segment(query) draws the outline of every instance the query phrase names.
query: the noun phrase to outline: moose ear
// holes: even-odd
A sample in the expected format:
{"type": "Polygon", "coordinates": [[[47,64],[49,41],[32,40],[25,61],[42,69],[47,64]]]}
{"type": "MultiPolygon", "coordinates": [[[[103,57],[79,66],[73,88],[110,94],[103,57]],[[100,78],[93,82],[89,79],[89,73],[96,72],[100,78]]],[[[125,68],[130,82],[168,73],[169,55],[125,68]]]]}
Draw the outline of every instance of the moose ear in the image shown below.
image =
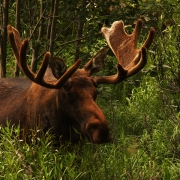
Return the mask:
{"type": "Polygon", "coordinates": [[[66,72],[67,68],[65,63],[61,58],[57,57],[54,57],[51,59],[51,63],[50,63],[53,75],[54,75],[54,77],[58,79],[66,72]]]}
{"type": "Polygon", "coordinates": [[[88,61],[84,67],[85,71],[91,75],[100,71],[104,66],[104,59],[106,58],[107,54],[107,50],[108,49],[104,48],[100,50],[92,59],[88,61]]]}

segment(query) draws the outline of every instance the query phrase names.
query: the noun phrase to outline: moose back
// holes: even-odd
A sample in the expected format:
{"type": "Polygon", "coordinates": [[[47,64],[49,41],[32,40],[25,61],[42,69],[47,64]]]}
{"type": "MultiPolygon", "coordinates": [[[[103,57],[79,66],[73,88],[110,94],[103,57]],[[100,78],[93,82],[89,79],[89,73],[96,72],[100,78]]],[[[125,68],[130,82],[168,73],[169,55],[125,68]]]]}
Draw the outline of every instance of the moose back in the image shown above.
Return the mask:
{"type": "Polygon", "coordinates": [[[121,21],[114,22],[110,28],[103,27],[101,30],[109,46],[115,55],[118,61],[116,74],[111,76],[93,76],[104,67],[104,61],[106,57],[107,51],[105,48],[101,49],[98,53],[87,62],[84,67],[80,68],[81,60],[77,60],[71,68],[67,70],[65,63],[60,57],[51,57],[49,52],[46,53],[39,71],[35,74],[28,68],[26,60],[26,53],[28,46],[28,39],[21,40],[19,32],[13,27],[8,25],[8,32],[9,40],[17,62],[20,68],[26,77],[4,78],[0,79],[0,125],[6,125],[7,121],[9,121],[11,125],[20,125],[24,135],[28,136],[31,132],[31,130],[39,128],[45,132],[50,130],[51,133],[56,136],[57,140],[62,139],[66,141],[77,142],[82,138],[86,138],[94,143],[106,143],[111,140],[108,122],[102,111],[95,102],[97,95],[97,88],[99,84],[116,84],[133,75],[140,71],[145,65],[147,61],[147,50],[151,44],[155,34],[155,30],[151,28],[146,40],[140,49],[137,48],[138,39],[142,26],[142,20],[137,20],[135,28],[132,34],[127,34],[124,29],[124,23],[121,21]],[[49,63],[51,67],[47,67],[49,63]]]}

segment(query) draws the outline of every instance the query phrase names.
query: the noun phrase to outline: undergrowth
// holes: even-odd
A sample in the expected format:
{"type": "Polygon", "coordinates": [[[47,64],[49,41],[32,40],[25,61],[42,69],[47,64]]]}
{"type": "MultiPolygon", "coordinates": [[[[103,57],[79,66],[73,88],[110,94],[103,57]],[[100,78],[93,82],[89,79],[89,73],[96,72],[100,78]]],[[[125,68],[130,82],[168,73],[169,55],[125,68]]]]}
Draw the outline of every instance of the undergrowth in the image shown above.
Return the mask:
{"type": "MultiPolygon", "coordinates": [[[[111,132],[113,139],[111,143],[102,145],[94,145],[86,141],[84,144],[65,144],[58,148],[53,146],[51,135],[46,135],[41,139],[35,139],[30,145],[19,138],[20,131],[20,127],[11,127],[7,125],[6,127],[1,127],[0,142],[0,179],[16,180],[33,179],[55,180],[59,179],[68,180],[73,180],[77,179],[88,180],[133,179],[179,179],[180,175],[180,116],[171,102],[166,106],[163,102],[163,97],[166,96],[166,100],[169,100],[170,96],[159,88],[155,79],[147,75],[143,80],[140,85],[132,90],[131,96],[123,100],[121,104],[118,99],[114,100],[112,96],[109,96],[109,106],[103,107],[103,101],[108,101],[108,96],[103,99],[103,94],[99,97],[98,102],[109,120],[111,128],[111,132]]],[[[108,92],[112,95],[114,93],[108,92]]]]}

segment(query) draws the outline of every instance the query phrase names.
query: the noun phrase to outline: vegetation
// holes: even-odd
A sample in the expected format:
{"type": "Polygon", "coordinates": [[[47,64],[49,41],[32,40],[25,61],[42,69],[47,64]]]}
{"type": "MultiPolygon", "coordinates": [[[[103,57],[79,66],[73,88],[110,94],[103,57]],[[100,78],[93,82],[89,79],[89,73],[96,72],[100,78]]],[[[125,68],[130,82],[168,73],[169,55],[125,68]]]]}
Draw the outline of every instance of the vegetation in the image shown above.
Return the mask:
{"type": "MultiPolygon", "coordinates": [[[[6,179],[10,180],[21,179],[42,179],[49,180],[56,179],[73,180],[77,179],[108,180],[131,179],[129,180],[140,179],[144,180],[155,179],[171,179],[175,180],[180,178],[180,59],[180,36],[179,32],[180,24],[180,4],[178,0],[168,1],[170,0],[146,0],[142,1],[138,0],[116,1],[86,1],[86,6],[84,6],[83,1],[59,1],[59,9],[60,8],[56,25],[56,33],[61,32],[54,43],[53,52],[64,58],[69,67],[78,56],[81,57],[84,63],[105,44],[103,37],[98,33],[103,24],[109,26],[113,21],[121,19],[128,25],[132,25],[138,18],[144,19],[144,25],[139,44],[146,38],[147,32],[152,25],[156,30],[156,38],[148,53],[148,63],[142,71],[118,85],[103,85],[99,87],[99,94],[97,102],[105,114],[111,126],[112,142],[108,144],[100,145],[95,145],[88,142],[80,143],[76,145],[65,144],[60,147],[55,148],[52,143],[52,137],[47,134],[41,140],[32,135],[32,143],[28,144],[19,138],[20,131],[19,127],[1,127],[0,139],[0,179],[6,179]],[[78,24],[83,20],[83,33],[78,35],[78,24]],[[69,42],[82,37],[85,37],[81,41],[69,42]],[[64,41],[68,43],[63,45],[64,41]]],[[[40,9],[40,1],[25,1],[21,3],[21,32],[23,37],[30,37],[34,29],[36,30],[32,36],[29,53],[33,51],[34,44],[40,43],[41,47],[38,53],[39,55],[44,52],[47,41],[45,34],[38,40],[39,26],[35,28],[40,16],[35,9],[40,9]],[[28,23],[29,17],[25,15],[31,6],[34,13],[33,25],[28,23]],[[27,3],[36,4],[32,6],[27,3]]],[[[7,51],[6,64],[7,76],[14,76],[14,59],[8,43],[5,51],[7,51]]],[[[102,73],[105,74],[111,74],[116,71],[115,67],[116,61],[111,51],[109,49],[106,67],[102,73]]],[[[13,24],[14,20],[12,14],[15,13],[16,1],[9,1],[10,5],[9,12],[9,24],[13,24]]],[[[43,1],[46,6],[46,19],[51,7],[48,1],[43,1]]],[[[134,26],[128,26],[126,31],[130,32],[134,26]]]]}

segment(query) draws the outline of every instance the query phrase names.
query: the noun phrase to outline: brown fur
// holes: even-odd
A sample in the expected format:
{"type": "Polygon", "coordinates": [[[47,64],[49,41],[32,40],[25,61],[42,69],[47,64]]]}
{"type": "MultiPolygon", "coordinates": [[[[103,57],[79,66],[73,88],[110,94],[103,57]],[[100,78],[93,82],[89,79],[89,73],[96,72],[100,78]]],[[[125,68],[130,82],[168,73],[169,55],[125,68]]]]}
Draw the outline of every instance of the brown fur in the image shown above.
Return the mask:
{"type": "MultiPolygon", "coordinates": [[[[95,101],[97,94],[97,90],[95,84],[92,77],[87,76],[83,69],[78,69],[71,78],[71,87],[65,86],[59,89],[49,89],[36,84],[31,82],[27,79],[23,78],[18,78],[0,79],[0,88],[1,96],[0,103],[1,101],[0,110],[0,124],[4,125],[6,124],[6,120],[10,120],[12,124],[16,124],[20,123],[22,129],[27,133],[29,129],[33,129],[37,128],[37,124],[44,131],[51,129],[51,132],[56,135],[57,139],[61,137],[65,140],[73,142],[78,142],[80,138],[80,134],[82,134],[82,137],[86,137],[90,140],[95,143],[100,143],[109,142],[110,139],[108,123],[101,110],[97,105],[95,101]]],[[[49,79],[54,79],[54,76],[49,75],[49,79]]],[[[47,79],[48,75],[45,76],[47,79]]]]}

